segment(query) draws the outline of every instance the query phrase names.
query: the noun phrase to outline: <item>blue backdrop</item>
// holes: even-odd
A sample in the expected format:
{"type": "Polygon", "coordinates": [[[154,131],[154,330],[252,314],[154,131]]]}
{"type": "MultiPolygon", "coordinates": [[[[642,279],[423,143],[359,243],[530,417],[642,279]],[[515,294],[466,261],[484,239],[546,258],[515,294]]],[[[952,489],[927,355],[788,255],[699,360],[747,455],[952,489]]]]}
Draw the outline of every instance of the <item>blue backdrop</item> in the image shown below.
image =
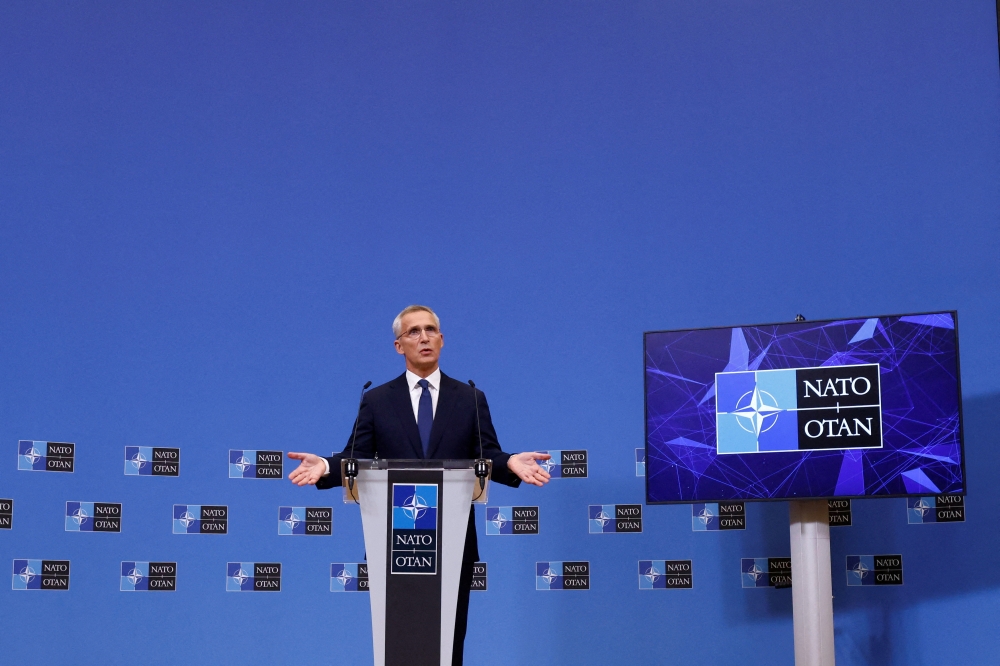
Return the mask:
{"type": "Polygon", "coordinates": [[[959,310],[969,478],[967,523],[908,526],[903,499],[856,501],[853,526],[835,530],[833,545],[838,664],[923,665],[990,663],[999,658],[1000,573],[993,513],[1000,403],[1000,227],[997,22],[991,1],[903,2],[546,3],[295,3],[3,3],[0,13],[0,497],[15,499],[13,529],[0,531],[0,567],[17,558],[72,560],[69,592],[14,591],[0,584],[0,649],[11,664],[364,663],[371,653],[367,598],[328,592],[330,562],[358,562],[363,554],[359,514],[337,496],[276,481],[227,479],[228,449],[334,450],[347,440],[361,383],[386,381],[403,370],[391,346],[390,319],[411,301],[437,308],[446,338],[442,369],[485,389],[505,449],[588,449],[590,478],[555,481],[544,489],[494,489],[491,504],[540,506],[539,536],[480,536],[491,589],[473,596],[469,644],[488,647],[480,663],[792,664],[791,596],[787,590],[740,588],[739,558],[788,555],[787,507],[780,503],[748,505],[746,532],[693,533],[688,506],[645,506],[642,534],[587,534],[587,504],[641,503],[644,480],[635,476],[633,450],[643,444],[642,331],[650,330],[918,311],[959,310]],[[903,553],[906,577],[902,588],[847,588],[843,569],[847,554],[903,553]],[[16,471],[18,439],[76,442],[73,475],[16,471]],[[121,593],[122,560],[178,561],[178,591],[164,594],[121,593]],[[133,478],[122,474],[126,445],[181,447],[180,478],[133,478]],[[228,536],[171,534],[172,504],[226,504],[231,510],[228,536]],[[123,502],[121,534],[64,532],[65,502],[123,502]],[[638,591],[638,559],[693,559],[694,590],[638,591]],[[226,594],[226,562],[282,562],[281,593],[226,594]],[[535,592],[534,562],[590,560],[590,592],[535,592]],[[280,506],[335,506],[333,537],[278,537],[280,506]]]}

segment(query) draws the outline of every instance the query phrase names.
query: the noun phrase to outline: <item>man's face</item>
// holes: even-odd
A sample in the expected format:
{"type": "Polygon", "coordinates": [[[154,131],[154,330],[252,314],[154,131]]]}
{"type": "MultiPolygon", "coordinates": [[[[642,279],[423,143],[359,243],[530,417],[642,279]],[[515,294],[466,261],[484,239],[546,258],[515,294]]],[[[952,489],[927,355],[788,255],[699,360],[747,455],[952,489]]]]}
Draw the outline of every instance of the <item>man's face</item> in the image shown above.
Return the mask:
{"type": "Polygon", "coordinates": [[[417,311],[405,315],[401,321],[403,334],[395,340],[395,347],[398,353],[405,356],[407,369],[417,374],[424,376],[431,373],[437,368],[440,351],[444,344],[443,338],[431,314],[425,311],[417,311]]]}

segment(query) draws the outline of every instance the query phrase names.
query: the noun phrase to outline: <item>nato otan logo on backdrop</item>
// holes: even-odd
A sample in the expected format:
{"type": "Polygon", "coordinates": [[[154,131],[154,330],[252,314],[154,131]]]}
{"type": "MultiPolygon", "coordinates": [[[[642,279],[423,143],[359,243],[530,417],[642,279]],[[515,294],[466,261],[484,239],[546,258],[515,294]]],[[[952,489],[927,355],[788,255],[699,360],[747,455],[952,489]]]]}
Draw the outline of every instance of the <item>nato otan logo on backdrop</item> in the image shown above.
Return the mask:
{"type": "Polygon", "coordinates": [[[12,590],[68,590],[70,581],[70,560],[63,560],[13,559],[12,590]]]}
{"type": "Polygon", "coordinates": [[[18,444],[18,470],[28,471],[74,472],[75,448],[75,443],[20,440],[18,444]]]}
{"type": "Polygon", "coordinates": [[[140,446],[125,446],[124,474],[134,476],[179,476],[180,452],[179,448],[152,447],[140,446]]]}
{"type": "Polygon", "coordinates": [[[911,498],[907,498],[907,515],[909,524],[939,523],[952,522],[965,522],[964,495],[939,495],[911,498]]]}
{"type": "Polygon", "coordinates": [[[643,477],[646,473],[646,452],[645,448],[635,448],[635,463],[636,477],[643,477]]]}
{"type": "Polygon", "coordinates": [[[691,560],[639,560],[638,565],[639,590],[670,589],[691,589],[693,585],[693,569],[691,560]]]}
{"type": "Polygon", "coordinates": [[[473,566],[473,575],[470,584],[470,591],[488,591],[488,577],[487,570],[488,566],[486,562],[475,562],[473,566]]]}
{"type": "Polygon", "coordinates": [[[330,576],[330,592],[369,592],[368,566],[366,562],[360,563],[331,563],[330,576]]]}
{"type": "Polygon", "coordinates": [[[227,581],[226,588],[227,592],[253,592],[264,591],[279,592],[281,587],[281,563],[229,562],[227,566],[227,581]]]}
{"type": "Polygon", "coordinates": [[[588,474],[588,455],[587,450],[551,450],[542,452],[551,455],[550,460],[540,461],[539,465],[554,478],[586,478],[588,474]]]}
{"type": "Polygon", "coordinates": [[[789,451],[882,448],[882,433],[879,364],[860,364],[856,365],[716,373],[716,422],[718,455],[789,451]]]}
{"type": "Polygon", "coordinates": [[[539,534],[539,508],[535,506],[487,506],[486,511],[486,535],[504,535],[539,534]]]}
{"type": "Polygon", "coordinates": [[[744,502],[717,502],[715,503],[698,503],[692,504],[692,531],[746,530],[745,506],[744,502]]]}
{"type": "Polygon", "coordinates": [[[80,532],[121,532],[122,503],[108,503],[67,501],[65,512],[65,531],[80,532]]]}
{"type": "Polygon", "coordinates": [[[226,534],[228,530],[228,507],[224,505],[188,505],[174,504],[173,509],[173,534],[226,534]]]}
{"type": "Polygon", "coordinates": [[[12,529],[13,509],[13,499],[0,499],[0,529],[12,529]]]}
{"type": "Polygon", "coordinates": [[[832,499],[828,501],[828,523],[830,527],[839,526],[852,526],[852,509],[851,500],[847,499],[832,499]]]}
{"type": "Polygon", "coordinates": [[[411,575],[426,574],[435,575],[437,572],[438,519],[438,486],[434,484],[407,484],[393,483],[392,496],[392,533],[390,574],[407,574],[411,575]]]}
{"type": "Polygon", "coordinates": [[[120,591],[176,591],[176,580],[177,566],[176,562],[152,562],[122,561],[121,568],[120,591]]]}
{"type": "Polygon", "coordinates": [[[848,555],[846,559],[847,579],[847,586],[903,585],[903,572],[902,555],[896,554],[894,555],[848,555]]]}
{"type": "Polygon", "coordinates": [[[278,530],[278,535],[332,535],[332,507],[279,507],[278,530]]]}
{"type": "Polygon", "coordinates": [[[589,533],[593,534],[608,533],[635,533],[642,532],[642,507],[638,504],[624,504],[622,505],[589,505],[588,509],[589,521],[589,533]]]}
{"type": "Polygon", "coordinates": [[[761,588],[765,587],[786,588],[792,585],[791,558],[741,558],[741,575],[743,588],[761,588]]]}
{"type": "Polygon", "coordinates": [[[536,562],[536,590],[590,590],[590,563],[585,561],[571,562],[536,562]]]}
{"type": "Polygon", "coordinates": [[[243,450],[229,450],[229,478],[281,479],[283,475],[283,451],[243,450]]]}

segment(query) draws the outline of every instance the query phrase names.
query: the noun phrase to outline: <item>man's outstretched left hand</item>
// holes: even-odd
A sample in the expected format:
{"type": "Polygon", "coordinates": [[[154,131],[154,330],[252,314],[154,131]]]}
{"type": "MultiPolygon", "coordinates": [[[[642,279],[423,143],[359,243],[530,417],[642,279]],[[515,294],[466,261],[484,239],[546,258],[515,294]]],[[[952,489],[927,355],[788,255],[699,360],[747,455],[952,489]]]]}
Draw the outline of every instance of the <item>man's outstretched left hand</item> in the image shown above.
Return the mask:
{"type": "Polygon", "coordinates": [[[551,458],[549,454],[537,452],[522,452],[524,453],[513,454],[508,458],[507,467],[523,481],[530,484],[538,486],[542,486],[549,481],[551,475],[538,465],[538,460],[547,460],[551,458]]]}

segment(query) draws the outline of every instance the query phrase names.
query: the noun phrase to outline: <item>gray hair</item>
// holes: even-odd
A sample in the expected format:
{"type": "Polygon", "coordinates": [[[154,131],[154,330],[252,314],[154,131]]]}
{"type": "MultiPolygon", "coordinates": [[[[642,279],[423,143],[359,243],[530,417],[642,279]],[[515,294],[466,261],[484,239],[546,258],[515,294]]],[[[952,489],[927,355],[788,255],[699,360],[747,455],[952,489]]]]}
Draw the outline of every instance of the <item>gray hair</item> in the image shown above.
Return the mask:
{"type": "Polygon", "coordinates": [[[394,337],[398,338],[403,335],[402,324],[402,318],[408,314],[421,311],[428,312],[432,317],[438,329],[440,330],[440,320],[434,311],[427,306],[419,305],[410,305],[402,310],[393,320],[392,327],[394,337]]]}

